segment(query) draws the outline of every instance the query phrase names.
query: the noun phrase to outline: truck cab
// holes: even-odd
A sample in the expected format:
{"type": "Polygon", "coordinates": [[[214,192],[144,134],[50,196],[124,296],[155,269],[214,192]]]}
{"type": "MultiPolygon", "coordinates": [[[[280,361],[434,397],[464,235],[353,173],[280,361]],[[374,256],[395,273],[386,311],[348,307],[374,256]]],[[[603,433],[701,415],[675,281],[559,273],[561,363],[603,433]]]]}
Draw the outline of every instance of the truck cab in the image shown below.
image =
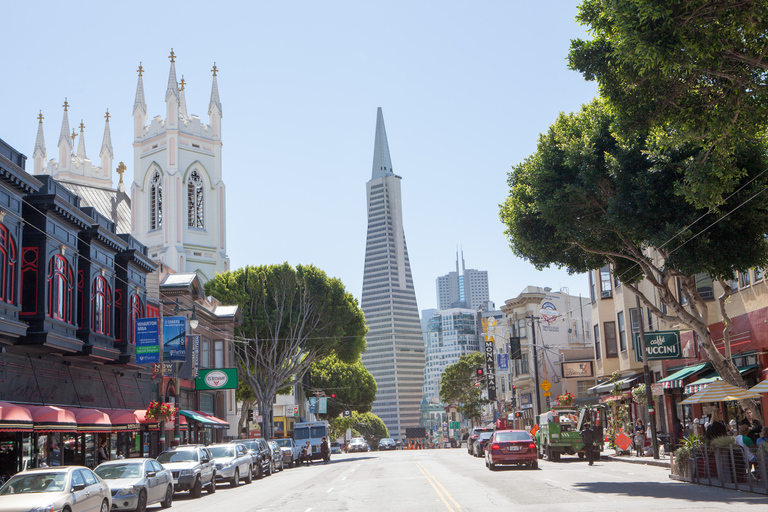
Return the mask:
{"type": "Polygon", "coordinates": [[[595,433],[595,441],[594,446],[596,451],[603,451],[604,445],[603,426],[606,420],[605,406],[583,406],[582,407],[566,406],[554,406],[548,411],[540,415],[538,429],[535,436],[539,458],[546,456],[548,460],[558,461],[563,454],[577,455],[581,458],[585,457],[581,435],[581,431],[585,423],[590,423],[595,433]]]}

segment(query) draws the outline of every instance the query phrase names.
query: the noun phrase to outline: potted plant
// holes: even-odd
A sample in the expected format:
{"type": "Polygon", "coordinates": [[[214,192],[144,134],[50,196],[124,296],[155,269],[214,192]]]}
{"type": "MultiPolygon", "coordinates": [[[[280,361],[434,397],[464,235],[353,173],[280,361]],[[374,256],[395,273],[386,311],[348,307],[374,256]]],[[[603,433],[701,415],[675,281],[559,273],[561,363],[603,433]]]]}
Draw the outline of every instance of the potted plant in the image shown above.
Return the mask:
{"type": "Polygon", "coordinates": [[[146,417],[149,419],[153,419],[162,422],[171,421],[176,415],[179,409],[170,404],[168,404],[153,400],[150,403],[146,411],[146,417]]]}
{"type": "Polygon", "coordinates": [[[565,393],[565,394],[557,396],[557,401],[558,405],[563,406],[569,406],[573,405],[575,398],[575,397],[572,393],[568,392],[565,393]]]}
{"type": "MultiPolygon", "coordinates": [[[[693,473],[693,458],[700,453],[704,443],[704,439],[702,436],[692,435],[681,440],[681,446],[673,452],[672,469],[673,474],[680,477],[685,480],[692,481],[693,473]]],[[[702,467],[698,467],[700,465],[704,466],[704,459],[696,457],[698,472],[699,476],[706,473],[706,469],[702,467]]]]}

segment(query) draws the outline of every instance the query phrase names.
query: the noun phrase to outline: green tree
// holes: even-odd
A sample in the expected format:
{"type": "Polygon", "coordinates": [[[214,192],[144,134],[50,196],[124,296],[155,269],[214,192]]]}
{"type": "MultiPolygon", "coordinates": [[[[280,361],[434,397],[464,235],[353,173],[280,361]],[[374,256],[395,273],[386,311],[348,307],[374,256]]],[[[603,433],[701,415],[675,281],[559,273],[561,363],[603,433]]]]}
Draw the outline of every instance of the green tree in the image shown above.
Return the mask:
{"type": "Polygon", "coordinates": [[[654,315],[672,324],[682,324],[693,330],[717,372],[727,383],[745,387],[742,377],[731,361],[729,332],[725,333],[725,356],[716,349],[708,327],[711,323],[706,302],[697,289],[697,275],[706,274],[719,281],[725,291],[719,299],[720,311],[727,326],[730,322],[724,305],[732,292],[728,282],[736,272],[765,265],[768,260],[768,243],[764,235],[768,224],[768,179],[765,143],[757,140],[742,140],[736,153],[736,163],[745,173],[736,192],[727,198],[722,210],[696,208],[675,192],[678,184],[685,179],[685,167],[703,148],[691,145],[660,146],[654,137],[638,134],[631,138],[623,138],[613,131],[614,117],[602,101],[594,101],[575,114],[561,114],[546,134],[540,136],[536,152],[512,170],[508,179],[510,194],[500,211],[512,251],[540,268],[555,265],[579,273],[611,264],[622,285],[636,294],[654,315]],[[644,278],[654,293],[646,295],[636,286],[644,278]],[[669,308],[663,311],[657,304],[654,294],[669,308]]]}
{"type": "Polygon", "coordinates": [[[298,265],[295,269],[286,263],[281,265],[250,266],[218,275],[205,285],[206,293],[215,297],[225,304],[236,304],[240,307],[241,322],[236,331],[235,353],[240,378],[251,387],[260,412],[264,417],[262,432],[265,437],[271,437],[271,409],[274,396],[280,390],[299,383],[312,363],[334,353],[340,360],[351,363],[358,360],[365,347],[365,321],[356,299],[346,291],[340,280],[330,277],[316,267],[298,265]]]}
{"type": "Polygon", "coordinates": [[[465,418],[473,420],[480,420],[482,416],[482,406],[489,402],[482,398],[482,390],[487,388],[485,381],[481,381],[480,385],[475,385],[475,369],[479,367],[485,368],[485,355],[480,352],[474,352],[466,355],[460,356],[459,361],[446,367],[441,376],[439,399],[445,404],[456,404],[458,410],[465,418]]]}
{"type": "Polygon", "coordinates": [[[353,437],[363,436],[374,450],[379,441],[383,438],[389,437],[389,433],[387,428],[383,421],[376,415],[370,412],[360,413],[353,411],[350,416],[342,416],[329,419],[331,427],[331,436],[334,438],[340,438],[345,436],[347,430],[351,430],[353,437]]]}
{"type": "Polygon", "coordinates": [[[332,354],[316,362],[310,367],[311,382],[312,388],[323,391],[328,399],[326,418],[334,418],[346,410],[356,411],[362,413],[369,412],[376,397],[377,387],[375,380],[371,374],[364,366],[360,360],[350,363],[341,362],[336,354],[332,354]]]}
{"type": "Polygon", "coordinates": [[[765,130],[768,118],[768,0],[678,0],[663,2],[656,0],[583,0],[579,7],[578,21],[589,27],[593,39],[572,41],[569,59],[570,67],[583,73],[586,79],[598,81],[600,94],[611,102],[620,126],[630,131],[675,128],[669,133],[674,143],[691,142],[701,148],[691,160],[680,164],[685,177],[677,183],[679,190],[698,206],[718,206],[741,181],[745,171],[738,165],[739,144],[743,138],[751,139],[765,130]]]}

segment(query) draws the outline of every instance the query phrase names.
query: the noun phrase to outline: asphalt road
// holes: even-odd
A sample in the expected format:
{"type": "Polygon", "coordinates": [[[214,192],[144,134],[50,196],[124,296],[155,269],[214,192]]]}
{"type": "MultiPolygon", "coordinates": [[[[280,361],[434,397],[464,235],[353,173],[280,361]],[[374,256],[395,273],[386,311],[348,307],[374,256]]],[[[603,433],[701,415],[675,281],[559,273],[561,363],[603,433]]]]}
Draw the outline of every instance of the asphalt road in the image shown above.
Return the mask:
{"type": "Polygon", "coordinates": [[[354,511],[373,512],[435,511],[440,512],[511,510],[520,511],[656,512],[677,510],[716,511],[755,510],[768,511],[768,496],[732,491],[669,480],[669,469],[611,461],[598,461],[592,468],[575,457],[565,457],[558,463],[540,461],[539,470],[507,468],[492,472],[485,467],[483,460],[468,455],[465,449],[447,449],[334,455],[330,463],[290,469],[233,489],[226,484],[219,485],[216,493],[194,500],[186,493],[177,493],[171,510],[175,512],[245,512],[249,511],[326,512],[354,511]]]}

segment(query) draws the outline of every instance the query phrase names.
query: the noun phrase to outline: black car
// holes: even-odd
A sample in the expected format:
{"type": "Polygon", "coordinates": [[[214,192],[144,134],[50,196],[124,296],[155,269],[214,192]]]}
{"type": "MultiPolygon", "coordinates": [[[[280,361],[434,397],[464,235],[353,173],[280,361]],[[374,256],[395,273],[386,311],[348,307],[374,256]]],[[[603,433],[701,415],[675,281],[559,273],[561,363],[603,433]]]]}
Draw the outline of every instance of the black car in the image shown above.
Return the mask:
{"type": "Polygon", "coordinates": [[[495,430],[490,427],[475,427],[469,434],[467,441],[467,450],[469,455],[474,455],[473,446],[474,443],[478,438],[481,432],[492,432],[495,430]]]}
{"type": "Polygon", "coordinates": [[[473,455],[477,457],[484,457],[485,452],[484,451],[486,443],[493,437],[494,431],[490,430],[492,431],[480,432],[478,438],[473,444],[473,455]]]}
{"type": "Polygon", "coordinates": [[[274,470],[274,466],[272,456],[272,450],[264,439],[260,438],[248,439],[233,440],[232,443],[239,443],[245,445],[252,457],[254,474],[259,478],[271,475],[274,470]]]}
{"type": "Polygon", "coordinates": [[[378,448],[379,451],[390,450],[396,450],[397,446],[395,440],[391,438],[384,438],[379,441],[378,448]]]}

